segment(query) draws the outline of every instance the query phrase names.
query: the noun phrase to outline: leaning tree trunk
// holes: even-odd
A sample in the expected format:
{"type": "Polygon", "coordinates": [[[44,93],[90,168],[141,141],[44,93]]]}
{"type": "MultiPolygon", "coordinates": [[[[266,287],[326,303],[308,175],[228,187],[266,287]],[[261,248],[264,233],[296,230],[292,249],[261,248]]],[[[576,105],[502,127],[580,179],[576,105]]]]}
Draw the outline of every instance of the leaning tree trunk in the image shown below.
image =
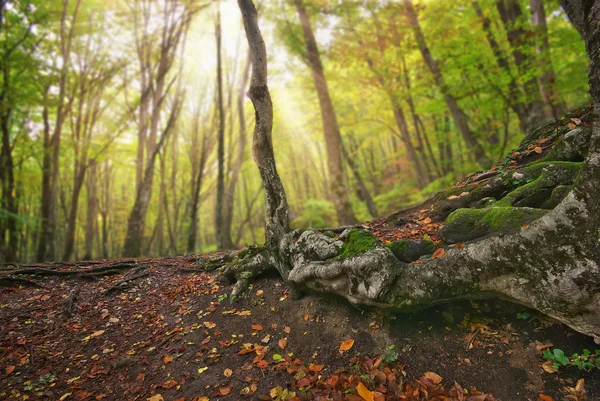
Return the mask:
{"type": "MultiPolygon", "coordinates": [[[[589,138],[589,146],[582,170],[572,189],[558,206],[527,226],[517,227],[518,232],[503,236],[489,237],[452,249],[448,248],[443,256],[420,259],[417,263],[406,263],[390,248],[365,231],[345,229],[338,238],[333,232],[323,233],[315,230],[287,233],[287,206],[282,185],[276,173],[270,138],[272,108],[266,85],[266,57],[256,22],[256,13],[251,1],[239,0],[255,62],[250,94],[257,109],[257,124],[254,141],[255,158],[261,172],[267,195],[267,245],[265,250],[253,249],[239,256],[239,260],[225,268],[225,275],[237,279],[235,294],[254,276],[270,268],[277,268],[284,280],[302,288],[338,294],[353,302],[405,311],[409,311],[452,300],[497,297],[534,308],[600,341],[600,195],[600,123],[597,116],[600,112],[600,0],[591,1],[585,9],[573,0],[563,0],[566,11],[584,38],[591,61],[589,76],[591,91],[595,104],[595,118],[589,138]]],[[[560,162],[544,164],[560,169],[560,162]]],[[[504,176],[491,182],[506,182],[504,176]]],[[[550,173],[538,164],[538,170],[550,173]]],[[[565,163],[564,168],[577,163],[565,163]]]]}

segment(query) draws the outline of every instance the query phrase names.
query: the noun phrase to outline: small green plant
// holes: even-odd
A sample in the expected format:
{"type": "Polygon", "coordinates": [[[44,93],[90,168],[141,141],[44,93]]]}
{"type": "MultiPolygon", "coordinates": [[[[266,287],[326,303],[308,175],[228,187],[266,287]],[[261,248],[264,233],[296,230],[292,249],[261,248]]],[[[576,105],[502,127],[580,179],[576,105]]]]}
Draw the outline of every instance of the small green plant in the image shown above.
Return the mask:
{"type": "Polygon", "coordinates": [[[543,357],[551,361],[553,366],[558,369],[561,366],[573,366],[579,369],[589,371],[595,368],[600,369],[600,350],[595,350],[593,353],[585,348],[581,355],[577,353],[572,354],[570,358],[565,355],[563,350],[559,349],[544,351],[543,357]]]}
{"type": "Polygon", "coordinates": [[[228,295],[229,294],[225,293],[221,295],[220,295],[217,300],[218,300],[219,304],[220,303],[228,297],[228,295]]]}
{"type": "Polygon", "coordinates": [[[520,312],[516,314],[517,319],[522,320],[526,320],[530,319],[531,316],[529,312],[520,312]]]}
{"type": "Polygon", "coordinates": [[[398,353],[394,351],[395,345],[391,345],[387,347],[386,348],[384,352],[381,356],[381,359],[386,362],[389,363],[397,361],[398,357],[398,353]]]}

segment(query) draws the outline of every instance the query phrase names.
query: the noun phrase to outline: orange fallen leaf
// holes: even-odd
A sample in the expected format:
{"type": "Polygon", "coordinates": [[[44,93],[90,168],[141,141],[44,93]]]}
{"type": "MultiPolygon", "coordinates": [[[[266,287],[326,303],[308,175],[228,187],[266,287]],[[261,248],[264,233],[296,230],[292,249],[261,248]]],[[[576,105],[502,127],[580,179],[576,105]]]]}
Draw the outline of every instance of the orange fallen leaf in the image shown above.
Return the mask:
{"type": "Polygon", "coordinates": [[[224,387],[219,389],[218,393],[224,396],[227,395],[231,392],[232,388],[232,386],[228,386],[230,387],[224,387]]]}
{"type": "Polygon", "coordinates": [[[212,322],[204,322],[204,326],[210,329],[214,328],[216,327],[216,323],[212,322]]]}
{"type": "Polygon", "coordinates": [[[159,386],[164,388],[166,389],[169,389],[177,385],[177,382],[175,380],[171,379],[171,380],[166,381],[162,384],[159,386]]]}
{"type": "Polygon", "coordinates": [[[308,321],[309,319],[309,315],[308,314],[304,314],[304,321],[308,321]]]}
{"type": "Polygon", "coordinates": [[[287,340],[285,339],[280,339],[278,342],[279,347],[283,350],[284,349],[285,349],[287,344],[287,340]]]}
{"type": "Polygon", "coordinates": [[[419,222],[419,224],[424,225],[430,224],[432,221],[432,219],[428,217],[423,220],[419,222]]]}
{"type": "Polygon", "coordinates": [[[224,370],[224,376],[227,377],[231,377],[233,373],[231,369],[228,368],[224,370]]]}
{"type": "Polygon", "coordinates": [[[288,334],[291,332],[291,328],[286,326],[285,328],[284,326],[284,332],[288,334]]]}
{"type": "Polygon", "coordinates": [[[263,330],[263,326],[259,324],[254,324],[256,325],[252,325],[252,329],[256,331],[261,331],[263,330]]]}
{"type": "Polygon", "coordinates": [[[164,401],[163,395],[157,394],[151,397],[146,399],[148,401],[164,401]]]}
{"type": "Polygon", "coordinates": [[[461,249],[465,247],[465,244],[463,243],[457,245],[456,244],[455,249],[461,249]]]}
{"type": "Polygon", "coordinates": [[[15,369],[15,366],[14,365],[10,365],[5,368],[5,373],[8,375],[12,373],[15,369]]]}
{"type": "Polygon", "coordinates": [[[353,339],[349,339],[344,341],[343,341],[339,347],[340,351],[346,351],[352,348],[354,344],[354,340],[353,339]]]}
{"type": "Polygon", "coordinates": [[[365,387],[361,382],[359,382],[357,387],[357,391],[360,396],[366,401],[374,401],[374,397],[373,392],[372,392],[365,387]]]}
{"type": "Polygon", "coordinates": [[[572,123],[569,123],[568,126],[571,130],[572,129],[576,128],[576,124],[572,123]]]}
{"type": "Polygon", "coordinates": [[[550,396],[543,394],[539,394],[539,400],[542,401],[554,401],[554,399],[550,396]]]}
{"type": "Polygon", "coordinates": [[[318,372],[322,371],[323,366],[321,365],[310,364],[308,369],[314,372],[318,372]]]}
{"type": "Polygon", "coordinates": [[[165,365],[173,361],[173,360],[172,356],[168,355],[165,355],[163,358],[163,362],[165,365]]]}
{"type": "Polygon", "coordinates": [[[534,151],[539,154],[543,153],[543,149],[540,147],[538,146],[534,148],[534,151]]]}
{"type": "Polygon", "coordinates": [[[431,258],[434,259],[439,258],[445,255],[445,250],[442,248],[438,248],[433,254],[431,258]]]}
{"type": "Polygon", "coordinates": [[[424,378],[429,380],[433,383],[437,385],[437,384],[441,383],[442,379],[442,377],[433,372],[426,372],[423,377],[424,378]]]}

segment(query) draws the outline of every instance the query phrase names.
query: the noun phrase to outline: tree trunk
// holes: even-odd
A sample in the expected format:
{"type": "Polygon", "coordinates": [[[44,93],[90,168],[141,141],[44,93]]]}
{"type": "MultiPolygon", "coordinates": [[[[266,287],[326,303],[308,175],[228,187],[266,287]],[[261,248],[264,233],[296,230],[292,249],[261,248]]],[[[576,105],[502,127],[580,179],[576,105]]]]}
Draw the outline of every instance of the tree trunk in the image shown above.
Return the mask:
{"type": "Polygon", "coordinates": [[[426,42],[415,10],[411,0],[403,0],[409,22],[412,27],[421,54],[426,64],[433,75],[436,84],[442,92],[443,96],[458,129],[468,149],[472,152],[477,162],[484,167],[491,167],[491,161],[482,146],[475,137],[469,126],[468,117],[459,105],[456,99],[451,93],[449,88],[445,82],[441,71],[436,60],[433,57],[426,42]]]}
{"type": "Polygon", "coordinates": [[[358,188],[359,198],[364,201],[370,214],[372,218],[376,218],[380,216],[379,215],[375,203],[360,174],[360,172],[352,157],[348,153],[345,146],[342,144],[343,155],[355,178],[358,184],[358,188]]]}
{"type": "MultiPolygon", "coordinates": [[[[497,0],[496,5],[507,34],[508,41],[511,47],[514,60],[520,75],[524,77],[531,76],[531,70],[536,68],[534,58],[528,51],[532,52],[534,48],[534,35],[525,29],[522,10],[518,0],[497,0]]],[[[530,133],[545,121],[544,103],[540,97],[540,88],[538,80],[535,76],[526,80],[523,84],[524,101],[526,113],[521,125],[522,132],[530,133]]]]}
{"type": "Polygon", "coordinates": [[[335,111],[330,97],[327,83],[316,40],[314,35],[309,16],[302,0],[294,0],[302,28],[307,54],[308,63],[311,69],[313,80],[319,99],[327,156],[327,163],[332,200],[334,204],[339,224],[345,225],[357,223],[349,198],[347,186],[344,177],[344,171],[341,150],[342,141],[335,111]]]}
{"type": "Polygon", "coordinates": [[[547,106],[548,113],[546,113],[546,120],[562,118],[566,111],[566,106],[559,96],[556,85],[556,76],[552,64],[552,58],[548,38],[548,30],[544,5],[542,0],[530,0],[530,4],[532,23],[536,32],[537,46],[536,50],[538,66],[540,70],[540,89],[542,97],[547,106]]]}
{"type": "Polygon", "coordinates": [[[93,256],[93,243],[97,224],[98,206],[97,183],[97,166],[95,162],[91,164],[91,170],[86,183],[87,199],[86,227],[85,232],[85,247],[84,260],[91,260],[93,256]]]}

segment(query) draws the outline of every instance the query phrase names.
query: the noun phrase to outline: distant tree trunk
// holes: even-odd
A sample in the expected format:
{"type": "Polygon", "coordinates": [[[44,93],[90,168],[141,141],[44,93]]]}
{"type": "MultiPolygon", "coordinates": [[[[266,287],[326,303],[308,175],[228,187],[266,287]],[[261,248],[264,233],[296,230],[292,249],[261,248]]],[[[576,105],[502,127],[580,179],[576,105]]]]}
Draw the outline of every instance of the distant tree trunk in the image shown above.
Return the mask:
{"type": "Polygon", "coordinates": [[[217,59],[216,67],[217,83],[217,107],[219,115],[218,138],[217,158],[218,158],[217,190],[216,195],[215,228],[215,232],[217,249],[221,250],[226,249],[232,249],[233,245],[230,234],[225,228],[224,213],[225,183],[224,166],[225,162],[224,153],[225,116],[223,98],[223,89],[221,44],[222,40],[221,25],[221,13],[218,3],[217,8],[215,27],[217,59]]]}
{"type": "MultiPolygon", "coordinates": [[[[535,47],[533,33],[525,29],[523,12],[518,0],[497,0],[496,5],[507,34],[507,38],[512,50],[514,60],[520,75],[524,77],[531,76],[531,70],[536,68],[535,59],[532,54],[528,54],[528,51],[532,51],[535,47]]],[[[524,133],[530,133],[545,121],[544,103],[540,97],[540,86],[537,78],[534,74],[531,78],[525,80],[523,87],[526,110],[525,120],[520,127],[524,133]]]]}
{"type": "MultiPolygon", "coordinates": [[[[236,187],[244,160],[244,155],[247,141],[246,138],[246,121],[244,112],[245,94],[250,72],[250,54],[248,58],[241,80],[237,98],[237,102],[239,125],[239,130],[238,151],[229,182],[225,195],[224,226],[223,228],[226,233],[226,237],[231,238],[231,230],[233,221],[236,187]]],[[[230,247],[234,248],[238,245],[232,242],[230,247]]]]}
{"type": "Polygon", "coordinates": [[[105,162],[102,171],[102,191],[98,207],[102,222],[101,231],[102,235],[101,242],[101,252],[102,258],[109,258],[109,212],[112,206],[111,201],[112,166],[105,162]]]}
{"type": "Polygon", "coordinates": [[[97,225],[98,205],[97,182],[97,166],[95,162],[93,162],[90,167],[90,174],[88,174],[88,178],[86,183],[87,199],[87,213],[86,218],[85,241],[85,247],[84,260],[91,260],[93,256],[93,243],[97,225]]]}
{"type": "Polygon", "coordinates": [[[370,214],[374,218],[380,217],[370,192],[366,186],[362,178],[358,167],[344,145],[342,143],[342,149],[343,155],[355,178],[357,182],[359,199],[364,201],[370,214]]]}
{"type": "Polygon", "coordinates": [[[491,166],[491,161],[482,146],[477,140],[470,129],[467,116],[458,103],[456,99],[451,93],[449,88],[445,82],[441,71],[436,60],[433,57],[427,44],[415,10],[411,0],[403,0],[403,2],[410,25],[412,26],[415,38],[422,56],[426,64],[433,75],[436,84],[442,92],[445,101],[452,115],[456,125],[467,147],[473,154],[477,162],[484,167],[491,166]]]}
{"type": "Polygon", "coordinates": [[[200,196],[208,151],[208,137],[206,129],[202,138],[202,143],[200,147],[199,142],[199,110],[195,116],[194,123],[192,145],[192,152],[191,159],[192,163],[191,192],[192,190],[190,213],[190,231],[188,236],[187,249],[187,253],[193,253],[197,250],[198,227],[198,213],[200,205],[200,196]]]}
{"type": "Polygon", "coordinates": [[[302,0],[294,0],[302,28],[307,52],[307,60],[310,67],[315,87],[318,95],[327,153],[327,163],[329,175],[329,185],[339,224],[346,225],[357,223],[349,198],[347,186],[345,181],[343,163],[341,152],[342,141],[335,111],[330,97],[327,83],[316,40],[314,35],[309,16],[302,0]]]}
{"type": "MultiPolygon", "coordinates": [[[[0,110],[0,128],[2,136],[2,146],[0,154],[0,180],[2,197],[0,201],[0,207],[5,209],[8,215],[0,219],[0,254],[4,254],[6,262],[12,262],[16,261],[16,251],[18,248],[18,234],[16,220],[17,208],[15,200],[15,190],[14,167],[10,138],[9,120],[13,109],[7,106],[6,110],[0,110]],[[5,240],[8,233],[8,241],[5,240]]],[[[5,75],[4,82],[7,91],[9,86],[5,75]]],[[[4,102],[0,99],[0,105],[4,106],[4,102]]]]}
{"type": "Polygon", "coordinates": [[[556,76],[552,64],[552,58],[548,38],[548,30],[543,0],[530,0],[530,4],[532,23],[536,32],[537,46],[536,50],[537,56],[537,60],[541,75],[540,78],[540,89],[542,97],[546,104],[549,112],[545,115],[547,119],[557,119],[563,116],[567,110],[565,103],[561,100],[556,87],[556,76]]]}
{"type": "MultiPolygon", "coordinates": [[[[60,160],[60,150],[62,130],[64,122],[70,109],[70,104],[65,104],[68,76],[70,65],[71,48],[75,30],[77,17],[82,0],[76,0],[74,10],[69,21],[68,14],[69,0],[63,0],[59,34],[60,48],[60,54],[63,64],[60,70],[58,83],[59,91],[53,131],[51,135],[48,119],[48,103],[44,105],[46,115],[44,141],[44,156],[42,172],[41,217],[41,230],[37,253],[37,260],[41,262],[55,257],[56,227],[56,214],[60,160]]],[[[48,91],[48,87],[46,87],[46,96],[48,91]]]]}

